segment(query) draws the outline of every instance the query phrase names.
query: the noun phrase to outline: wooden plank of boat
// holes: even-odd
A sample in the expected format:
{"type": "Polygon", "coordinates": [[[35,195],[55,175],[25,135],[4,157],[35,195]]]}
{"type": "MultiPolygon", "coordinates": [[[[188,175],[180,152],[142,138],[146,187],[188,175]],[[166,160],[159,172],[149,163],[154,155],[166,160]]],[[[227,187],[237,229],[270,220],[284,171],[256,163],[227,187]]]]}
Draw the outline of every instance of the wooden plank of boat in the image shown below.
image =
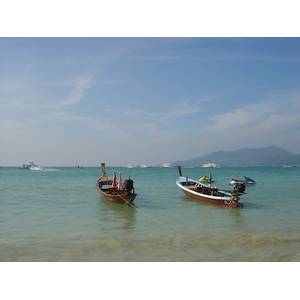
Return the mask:
{"type": "Polygon", "coordinates": [[[180,165],[178,168],[179,172],[179,177],[176,182],[177,186],[183,191],[185,195],[197,200],[206,202],[223,206],[236,207],[241,207],[244,206],[240,203],[238,203],[239,197],[238,193],[220,190],[217,188],[212,188],[211,186],[189,178],[184,176],[183,178],[182,173],[180,165]]]}
{"type": "Polygon", "coordinates": [[[109,176],[106,174],[106,170],[105,163],[101,163],[102,171],[102,176],[97,180],[96,185],[97,190],[99,191],[102,196],[110,201],[118,203],[127,204],[131,204],[134,200],[137,194],[136,195],[133,185],[133,181],[130,179],[126,181],[129,183],[127,187],[126,185],[124,190],[120,190],[115,186],[113,186],[113,178],[109,176]],[[132,187],[129,185],[132,184],[132,187]]]}

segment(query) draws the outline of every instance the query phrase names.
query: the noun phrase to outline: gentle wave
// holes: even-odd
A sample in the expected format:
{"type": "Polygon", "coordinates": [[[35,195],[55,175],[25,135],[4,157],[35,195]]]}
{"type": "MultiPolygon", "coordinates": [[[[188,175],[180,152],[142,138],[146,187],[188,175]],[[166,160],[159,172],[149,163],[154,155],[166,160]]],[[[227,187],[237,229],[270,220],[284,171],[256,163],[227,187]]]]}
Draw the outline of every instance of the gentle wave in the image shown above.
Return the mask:
{"type": "Polygon", "coordinates": [[[300,241],[300,235],[280,236],[282,235],[248,235],[232,239],[216,239],[200,238],[195,235],[191,235],[159,234],[149,238],[130,239],[127,237],[123,239],[113,239],[92,237],[88,239],[80,237],[76,237],[63,240],[51,240],[38,245],[19,245],[7,243],[0,245],[1,261],[79,261],[102,262],[120,262],[125,261],[136,262],[162,262],[160,261],[178,262],[182,261],[189,262],[239,262],[243,261],[252,262],[300,262],[300,253],[299,249],[300,241]]]}

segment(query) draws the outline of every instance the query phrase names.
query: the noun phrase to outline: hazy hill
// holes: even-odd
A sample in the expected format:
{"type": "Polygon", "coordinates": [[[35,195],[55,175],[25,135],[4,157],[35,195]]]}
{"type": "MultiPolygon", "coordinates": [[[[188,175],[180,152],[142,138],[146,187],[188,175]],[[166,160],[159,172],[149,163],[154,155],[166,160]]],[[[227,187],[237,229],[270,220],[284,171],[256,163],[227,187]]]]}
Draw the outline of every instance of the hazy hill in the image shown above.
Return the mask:
{"type": "Polygon", "coordinates": [[[300,154],[293,154],[286,150],[279,147],[273,146],[268,147],[256,148],[244,148],[239,150],[231,151],[224,151],[214,152],[210,154],[205,156],[183,161],[180,160],[172,162],[173,165],[179,165],[189,167],[201,166],[205,163],[209,163],[210,162],[215,163],[221,166],[241,166],[245,165],[252,166],[272,166],[295,165],[300,166],[300,154]]]}

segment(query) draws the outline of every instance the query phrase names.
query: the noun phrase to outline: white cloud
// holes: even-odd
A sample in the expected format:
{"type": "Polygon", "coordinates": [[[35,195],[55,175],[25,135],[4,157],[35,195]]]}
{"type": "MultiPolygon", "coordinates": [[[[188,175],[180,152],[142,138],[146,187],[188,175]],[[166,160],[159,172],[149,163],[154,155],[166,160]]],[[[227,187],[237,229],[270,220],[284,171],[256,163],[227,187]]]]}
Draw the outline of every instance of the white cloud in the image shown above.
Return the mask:
{"type": "Polygon", "coordinates": [[[264,124],[269,117],[275,115],[285,114],[286,110],[290,110],[290,105],[284,106],[288,103],[282,101],[279,97],[278,99],[273,98],[253,105],[246,105],[242,108],[236,109],[231,112],[227,112],[223,114],[213,116],[211,119],[214,123],[207,128],[210,132],[224,131],[243,130],[247,132],[252,131],[253,127],[257,126],[259,124],[264,124]]]}
{"type": "Polygon", "coordinates": [[[35,122],[32,120],[25,120],[19,121],[7,118],[2,118],[0,122],[0,133],[2,136],[6,135],[10,135],[11,132],[16,131],[25,131],[25,129],[29,128],[35,125],[35,122]]]}
{"type": "Polygon", "coordinates": [[[79,121],[86,120],[88,119],[82,116],[75,115],[68,113],[50,113],[50,116],[53,117],[63,120],[68,121],[79,121]]]}
{"type": "Polygon", "coordinates": [[[76,79],[70,84],[74,87],[69,96],[64,100],[57,104],[57,107],[62,107],[78,103],[84,96],[87,89],[89,89],[92,85],[92,81],[90,77],[91,76],[86,75],[84,76],[76,79]]]}
{"type": "Polygon", "coordinates": [[[215,124],[209,127],[207,130],[212,131],[225,131],[237,128],[238,127],[240,128],[246,126],[247,124],[251,124],[256,117],[252,112],[240,109],[237,109],[237,110],[220,115],[212,117],[211,119],[213,120],[215,124]]]}
{"type": "Polygon", "coordinates": [[[187,99],[177,105],[174,109],[164,112],[160,112],[150,113],[146,111],[142,110],[135,110],[131,111],[128,110],[123,114],[128,115],[142,117],[147,120],[153,122],[167,124],[167,121],[177,118],[181,116],[192,114],[194,114],[202,110],[203,110],[203,108],[196,104],[195,105],[191,104],[190,103],[190,99],[187,99]]]}
{"type": "Polygon", "coordinates": [[[274,115],[270,116],[265,120],[258,124],[253,128],[253,132],[257,132],[255,133],[262,135],[274,134],[272,135],[287,134],[295,131],[299,132],[300,131],[299,127],[300,113],[294,113],[296,114],[282,115],[274,115]]]}
{"type": "Polygon", "coordinates": [[[257,147],[273,145],[284,147],[293,144],[293,140],[300,134],[299,124],[300,116],[298,101],[294,100],[299,98],[297,94],[290,94],[286,93],[280,97],[279,95],[266,97],[268,100],[259,103],[251,106],[245,106],[241,108],[215,116],[211,118],[212,124],[209,126],[200,130],[198,134],[202,137],[211,137],[208,144],[212,152],[214,148],[226,150],[234,150],[243,147],[257,147]],[[222,147],[219,146],[221,142],[222,147]]]}

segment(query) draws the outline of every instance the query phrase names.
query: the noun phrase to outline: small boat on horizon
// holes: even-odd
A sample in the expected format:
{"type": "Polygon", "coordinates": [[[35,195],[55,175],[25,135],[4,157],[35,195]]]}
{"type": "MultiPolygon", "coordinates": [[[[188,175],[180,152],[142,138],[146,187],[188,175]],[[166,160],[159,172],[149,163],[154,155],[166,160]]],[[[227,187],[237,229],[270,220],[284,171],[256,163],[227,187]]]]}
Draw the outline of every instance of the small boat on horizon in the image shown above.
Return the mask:
{"type": "Polygon", "coordinates": [[[203,164],[202,167],[203,168],[218,168],[221,166],[216,165],[218,164],[212,163],[205,163],[207,164],[203,164]]]}
{"type": "Polygon", "coordinates": [[[163,167],[167,167],[165,168],[172,167],[173,167],[172,163],[166,163],[161,166],[163,167]]]}
{"type": "Polygon", "coordinates": [[[221,190],[216,187],[211,187],[211,184],[205,184],[187,177],[183,177],[182,174],[181,167],[178,165],[179,177],[176,182],[177,186],[183,191],[185,195],[197,200],[218,205],[231,207],[235,208],[236,207],[243,207],[244,204],[238,203],[240,196],[244,194],[245,186],[241,184],[236,185],[234,191],[221,190]]]}
{"type": "Polygon", "coordinates": [[[33,165],[35,166],[31,166],[30,169],[30,170],[35,171],[43,171],[46,169],[43,167],[41,167],[37,165],[33,165]]]}
{"type": "Polygon", "coordinates": [[[79,166],[75,166],[74,169],[83,169],[83,167],[78,165],[79,166]]]}
{"type": "Polygon", "coordinates": [[[143,164],[142,163],[141,168],[149,168],[149,166],[145,164],[143,164]]]}
{"type": "Polygon", "coordinates": [[[136,166],[132,164],[129,164],[125,167],[128,168],[136,168],[136,166]]]}
{"type": "Polygon", "coordinates": [[[115,170],[113,173],[113,177],[109,177],[106,173],[105,163],[101,163],[102,172],[102,176],[98,179],[96,183],[96,187],[102,196],[110,201],[118,203],[127,204],[131,204],[134,200],[136,196],[135,190],[133,185],[133,181],[130,178],[122,182],[122,177],[120,172],[117,180],[115,170]]]}

